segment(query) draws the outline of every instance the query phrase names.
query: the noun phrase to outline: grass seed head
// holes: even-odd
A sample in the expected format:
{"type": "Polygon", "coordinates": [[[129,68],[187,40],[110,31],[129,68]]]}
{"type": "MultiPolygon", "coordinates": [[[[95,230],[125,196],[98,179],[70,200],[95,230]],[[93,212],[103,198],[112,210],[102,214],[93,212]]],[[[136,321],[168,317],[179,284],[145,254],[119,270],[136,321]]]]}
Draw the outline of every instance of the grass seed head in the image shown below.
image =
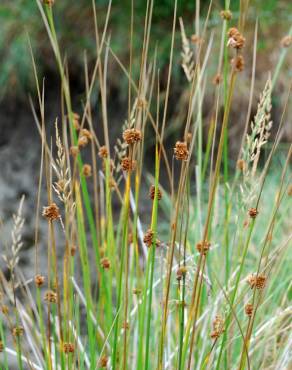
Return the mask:
{"type": "Polygon", "coordinates": [[[90,131],[86,129],[82,129],[80,132],[80,136],[82,137],[86,137],[88,140],[92,140],[92,135],[90,131]]]}
{"type": "Polygon", "coordinates": [[[250,274],[247,278],[247,283],[250,285],[251,289],[255,288],[259,290],[261,290],[265,288],[266,284],[266,276],[263,274],[257,274],[259,275],[254,274],[250,274]]]}
{"type": "Polygon", "coordinates": [[[223,20],[230,21],[232,18],[232,12],[229,10],[222,10],[220,13],[220,15],[223,20]]]}
{"type": "Polygon", "coordinates": [[[92,176],[92,169],[91,165],[87,164],[84,164],[82,169],[82,173],[85,177],[89,177],[92,176]]]}
{"type": "MultiPolygon", "coordinates": [[[[155,186],[153,185],[151,185],[149,191],[149,195],[150,199],[154,200],[155,196],[155,186]]],[[[157,195],[157,199],[160,200],[161,200],[162,196],[162,194],[159,188],[158,187],[157,195]]]]}
{"type": "Polygon", "coordinates": [[[245,310],[245,314],[249,317],[251,317],[253,312],[253,305],[251,303],[247,303],[244,308],[245,310]]]}
{"type": "Polygon", "coordinates": [[[1,307],[1,311],[5,316],[9,314],[9,307],[6,305],[2,305],[1,307]]]}
{"type": "Polygon", "coordinates": [[[70,342],[66,343],[63,343],[63,351],[65,354],[69,354],[74,353],[75,349],[75,347],[73,343],[69,343],[70,342]]]}
{"type": "Polygon", "coordinates": [[[236,164],[237,169],[242,172],[244,172],[246,168],[246,164],[245,160],[241,159],[238,159],[237,163],[236,164]]]}
{"type": "Polygon", "coordinates": [[[211,333],[211,338],[214,339],[218,339],[223,332],[225,331],[224,326],[224,321],[221,315],[217,315],[214,320],[212,324],[213,328],[213,330],[211,333]]]}
{"type": "Polygon", "coordinates": [[[43,209],[42,216],[46,218],[48,219],[46,220],[53,221],[59,219],[60,217],[59,207],[55,204],[57,203],[51,203],[50,205],[43,207],[43,209]]]}
{"type": "Polygon", "coordinates": [[[50,6],[54,5],[54,0],[43,0],[43,2],[45,5],[49,5],[50,6]]]}
{"type": "Polygon", "coordinates": [[[198,252],[202,255],[206,255],[210,248],[211,244],[210,242],[206,241],[202,241],[198,243],[197,242],[196,248],[198,252]]]}
{"type": "Polygon", "coordinates": [[[45,281],[45,276],[38,274],[36,274],[34,279],[35,283],[36,286],[39,287],[43,286],[43,285],[45,281]]]}
{"type": "Polygon", "coordinates": [[[99,362],[99,366],[102,368],[106,368],[108,363],[108,357],[105,355],[104,355],[100,358],[99,362]]]}
{"type": "Polygon", "coordinates": [[[242,49],[245,45],[245,39],[242,35],[238,30],[237,28],[233,27],[229,29],[228,34],[229,39],[228,40],[227,46],[231,46],[233,48],[237,49],[242,49]]]}
{"type": "Polygon", "coordinates": [[[106,147],[107,146],[101,146],[99,150],[99,157],[104,159],[108,157],[108,151],[106,147]]]}
{"type": "Polygon", "coordinates": [[[111,264],[109,259],[105,257],[106,258],[102,258],[101,261],[101,265],[103,269],[109,269],[111,265],[111,264]]]}
{"type": "Polygon", "coordinates": [[[15,337],[19,337],[23,335],[24,331],[23,327],[19,326],[17,326],[13,328],[12,331],[12,335],[15,337]]]}
{"type": "Polygon", "coordinates": [[[232,66],[236,72],[242,72],[244,70],[244,66],[245,64],[244,59],[242,55],[237,55],[236,57],[232,58],[231,63],[232,66]]]}
{"type": "Polygon", "coordinates": [[[2,341],[0,341],[0,352],[3,352],[4,348],[4,345],[2,341]]]}
{"type": "Polygon", "coordinates": [[[125,142],[129,145],[131,145],[140,141],[142,137],[141,131],[134,128],[130,129],[126,129],[123,133],[123,138],[125,142]]]}
{"type": "Polygon", "coordinates": [[[78,153],[79,155],[79,150],[78,146],[71,146],[70,149],[70,153],[73,158],[77,157],[78,153]]]}
{"type": "Polygon", "coordinates": [[[51,290],[50,290],[45,293],[44,300],[48,303],[56,303],[57,301],[57,293],[51,290]]]}
{"type": "Polygon", "coordinates": [[[144,235],[143,242],[149,247],[151,247],[152,246],[154,233],[153,230],[149,229],[148,229],[144,235]]]}
{"type": "Polygon", "coordinates": [[[181,160],[185,161],[188,159],[189,153],[186,142],[183,142],[177,141],[175,145],[174,152],[175,157],[177,160],[181,160]]]}
{"type": "Polygon", "coordinates": [[[86,147],[89,142],[89,140],[87,136],[80,136],[78,140],[78,147],[80,148],[82,148],[86,147]]]}
{"type": "Polygon", "coordinates": [[[179,281],[185,276],[187,272],[187,268],[184,266],[180,266],[182,267],[179,267],[176,273],[176,279],[179,281]]]}
{"type": "Polygon", "coordinates": [[[126,172],[133,171],[136,167],[136,161],[131,160],[129,157],[124,157],[121,161],[121,166],[122,170],[126,172]]]}
{"type": "Polygon", "coordinates": [[[259,212],[258,211],[256,208],[250,208],[248,212],[250,218],[256,218],[259,212]]]}

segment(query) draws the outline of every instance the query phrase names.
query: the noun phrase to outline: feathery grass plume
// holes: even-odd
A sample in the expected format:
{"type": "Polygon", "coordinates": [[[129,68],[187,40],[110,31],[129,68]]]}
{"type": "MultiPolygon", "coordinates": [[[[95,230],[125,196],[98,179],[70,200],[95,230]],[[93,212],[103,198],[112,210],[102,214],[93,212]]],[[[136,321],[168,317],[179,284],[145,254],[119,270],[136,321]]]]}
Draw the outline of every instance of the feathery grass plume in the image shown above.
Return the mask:
{"type": "Polygon", "coordinates": [[[181,54],[182,58],[182,62],[181,64],[186,76],[187,80],[190,82],[192,81],[194,74],[195,67],[194,56],[193,52],[190,46],[190,43],[186,35],[184,27],[182,18],[179,18],[181,34],[182,42],[182,50],[181,54]]]}
{"type": "Polygon", "coordinates": [[[242,199],[246,205],[250,204],[254,199],[257,190],[258,184],[255,178],[257,168],[262,148],[266,144],[269,137],[272,125],[271,116],[271,95],[272,89],[271,78],[269,76],[259,100],[256,114],[251,124],[251,132],[247,134],[245,144],[242,149],[242,154],[240,159],[237,164],[238,169],[243,173],[243,182],[241,186],[242,199]]]}
{"type": "Polygon", "coordinates": [[[22,231],[25,220],[22,214],[24,200],[26,196],[22,195],[17,213],[13,215],[13,228],[11,234],[12,241],[11,252],[11,256],[3,255],[2,256],[3,259],[10,271],[13,272],[19,261],[19,253],[23,245],[22,238],[22,231]]]}
{"type": "Polygon", "coordinates": [[[246,152],[244,156],[247,163],[252,165],[251,175],[254,176],[256,171],[260,155],[262,148],[267,142],[270,135],[270,131],[272,126],[271,113],[271,97],[272,87],[270,75],[265,86],[263,92],[260,97],[260,100],[258,104],[257,112],[251,124],[251,133],[246,136],[247,143],[246,152]]]}
{"type": "Polygon", "coordinates": [[[57,120],[56,119],[55,123],[56,147],[57,145],[57,157],[53,163],[52,161],[52,166],[58,180],[52,185],[55,192],[62,203],[67,204],[71,196],[71,191],[70,187],[71,181],[69,167],[67,166],[66,155],[59,133],[58,129],[57,120]]]}

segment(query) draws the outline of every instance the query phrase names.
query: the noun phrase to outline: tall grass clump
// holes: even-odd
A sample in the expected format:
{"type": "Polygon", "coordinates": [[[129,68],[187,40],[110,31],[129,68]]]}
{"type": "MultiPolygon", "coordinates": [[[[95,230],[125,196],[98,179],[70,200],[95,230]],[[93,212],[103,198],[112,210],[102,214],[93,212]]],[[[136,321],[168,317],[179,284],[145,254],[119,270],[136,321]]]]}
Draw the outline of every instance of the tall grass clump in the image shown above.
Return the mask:
{"type": "Polygon", "coordinates": [[[94,0],[92,4],[92,23],[95,31],[96,59],[92,69],[84,56],[84,96],[78,107],[73,101],[70,86],[70,63],[62,49],[54,19],[55,5],[53,0],[36,0],[56,61],[61,85],[60,114],[52,123],[46,119],[46,86],[38,74],[31,47],[32,67],[36,83],[37,105],[30,101],[41,143],[39,185],[36,198],[35,233],[35,271],[25,277],[18,264],[24,218],[21,213],[26,201],[23,197],[14,220],[10,245],[6,246],[3,257],[9,271],[9,277],[1,272],[1,308],[0,331],[1,369],[11,369],[11,360],[16,359],[18,369],[181,369],[287,369],[292,366],[291,345],[291,235],[291,145],[279,152],[291,90],[289,81],[281,116],[272,117],[273,94],[292,37],[288,35],[274,69],[266,72],[266,81],[259,96],[255,93],[258,19],[254,25],[254,38],[247,41],[245,31],[249,13],[249,1],[241,0],[237,15],[233,19],[228,0],[221,14],[221,35],[209,32],[209,23],[214,10],[211,1],[203,21],[200,12],[200,1],[196,2],[194,34],[190,37],[177,13],[177,1],[173,1],[173,16],[171,36],[166,82],[162,88],[159,64],[159,42],[153,55],[149,49],[157,42],[150,37],[155,1],[149,0],[145,3],[144,36],[141,41],[140,74],[138,80],[133,77],[133,39],[135,32],[135,4],[132,0],[129,18],[129,61],[123,62],[112,48],[109,26],[112,4],[109,0],[106,20],[101,28],[94,0]],[[115,63],[127,79],[126,104],[118,138],[112,136],[108,96],[109,60],[115,63]],[[172,97],[172,75],[179,67],[185,73],[187,101],[186,113],[179,132],[166,141],[172,97]],[[242,138],[238,139],[238,159],[234,164],[229,155],[229,128],[234,112],[245,109],[246,123],[242,138]],[[249,106],[235,106],[234,95],[243,78],[247,59],[251,64],[249,106]],[[205,122],[203,111],[205,93],[211,77],[209,71],[211,61],[218,66],[212,85],[211,122],[205,122]],[[40,216],[47,222],[47,246],[38,246],[40,216]],[[177,32],[181,32],[181,66],[176,64],[173,51],[180,46],[177,32]],[[46,254],[47,271],[41,270],[39,260],[46,254]],[[258,104],[255,116],[251,114],[254,101],[258,104]],[[48,127],[54,127],[54,137],[48,136],[48,127]],[[220,44],[219,53],[214,53],[214,43],[220,44]],[[97,135],[96,125],[102,128],[103,135],[97,135]],[[172,154],[166,146],[172,140],[172,154]],[[98,108],[92,94],[98,95],[98,108]],[[44,191],[47,201],[41,205],[44,191]]]}

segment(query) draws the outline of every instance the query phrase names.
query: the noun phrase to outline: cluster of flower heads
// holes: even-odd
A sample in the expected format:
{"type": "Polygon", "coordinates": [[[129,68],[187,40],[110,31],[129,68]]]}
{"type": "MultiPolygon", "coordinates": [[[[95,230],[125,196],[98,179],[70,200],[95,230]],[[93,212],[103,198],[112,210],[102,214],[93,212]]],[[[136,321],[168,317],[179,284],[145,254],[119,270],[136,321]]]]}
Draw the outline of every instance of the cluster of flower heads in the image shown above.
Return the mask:
{"type": "Polygon", "coordinates": [[[228,34],[228,39],[227,46],[229,46],[236,50],[236,54],[234,58],[232,58],[231,63],[232,66],[236,72],[240,72],[243,71],[244,67],[244,59],[240,52],[243,48],[245,46],[245,42],[246,40],[236,27],[233,27],[229,29],[228,34]]]}

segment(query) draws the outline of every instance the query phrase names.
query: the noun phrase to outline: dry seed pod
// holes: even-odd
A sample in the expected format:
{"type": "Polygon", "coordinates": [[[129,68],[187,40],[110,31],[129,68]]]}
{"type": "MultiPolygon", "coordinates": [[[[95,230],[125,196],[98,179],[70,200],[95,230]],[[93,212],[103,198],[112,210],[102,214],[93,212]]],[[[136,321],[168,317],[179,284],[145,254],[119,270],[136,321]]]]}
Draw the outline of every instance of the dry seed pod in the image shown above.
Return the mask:
{"type": "Polygon", "coordinates": [[[3,352],[4,348],[4,345],[2,341],[0,341],[0,353],[3,352]]]}
{"type": "Polygon", "coordinates": [[[174,152],[175,157],[177,160],[181,160],[185,161],[188,159],[189,153],[188,149],[187,148],[187,144],[188,143],[184,142],[177,141],[175,145],[174,152]]]}
{"type": "Polygon", "coordinates": [[[49,303],[56,303],[57,301],[57,295],[54,291],[50,290],[45,293],[44,300],[49,303]]]}
{"type": "Polygon", "coordinates": [[[249,303],[247,304],[246,304],[244,308],[245,310],[245,314],[250,317],[252,316],[253,310],[253,305],[249,303]]]}
{"type": "Polygon", "coordinates": [[[251,289],[255,288],[259,290],[264,289],[266,285],[266,276],[262,274],[257,274],[259,275],[254,274],[250,274],[247,278],[247,283],[250,285],[251,289]]]}
{"type": "Polygon", "coordinates": [[[91,165],[87,164],[84,164],[82,170],[82,172],[85,177],[89,177],[92,176],[92,169],[91,165]]]}
{"type": "Polygon", "coordinates": [[[86,147],[89,141],[88,137],[86,136],[80,136],[78,140],[78,146],[79,148],[86,147]]]}
{"type": "Polygon", "coordinates": [[[184,266],[182,266],[178,268],[176,275],[177,277],[175,278],[179,281],[185,276],[187,272],[187,268],[184,266]]]}
{"type": "Polygon", "coordinates": [[[108,357],[105,355],[104,355],[100,358],[99,365],[101,368],[106,368],[108,363],[108,357]]]}
{"type": "Polygon", "coordinates": [[[239,55],[237,56],[231,60],[231,64],[235,71],[238,72],[242,72],[244,70],[244,66],[245,64],[244,59],[242,55],[239,55]]]}
{"type": "Polygon", "coordinates": [[[214,85],[219,85],[221,83],[222,79],[222,78],[221,74],[217,73],[214,77],[212,82],[213,82],[214,85]]]}
{"type": "Polygon", "coordinates": [[[104,159],[108,157],[108,151],[106,147],[107,146],[101,146],[99,150],[99,157],[104,158],[104,159]]]}
{"type": "Polygon", "coordinates": [[[122,170],[127,172],[129,171],[133,171],[135,169],[136,165],[136,161],[131,160],[129,157],[126,157],[121,160],[121,166],[122,170]]]}
{"type": "Polygon", "coordinates": [[[82,129],[80,132],[80,136],[82,137],[86,137],[88,140],[92,140],[92,135],[90,131],[86,129],[82,129]]]}
{"type": "Polygon", "coordinates": [[[211,243],[207,241],[202,241],[198,243],[197,242],[196,248],[199,253],[203,255],[206,255],[208,251],[210,248],[211,243]]]}
{"type": "MultiPolygon", "coordinates": [[[[149,195],[150,199],[154,200],[155,194],[155,186],[153,185],[151,185],[149,191],[149,195]]],[[[162,194],[159,188],[158,187],[157,195],[157,199],[160,200],[161,200],[162,196],[162,194]]]]}
{"type": "Polygon", "coordinates": [[[107,258],[103,258],[102,260],[101,258],[101,266],[105,269],[109,269],[111,265],[110,262],[111,261],[107,258]]]}
{"type": "Polygon", "coordinates": [[[228,21],[232,19],[232,14],[230,10],[222,10],[220,13],[221,18],[228,21]]]}
{"type": "Polygon", "coordinates": [[[35,280],[35,284],[37,287],[41,287],[44,284],[45,280],[45,276],[38,274],[36,276],[35,274],[34,282],[35,280]]]}
{"type": "Polygon", "coordinates": [[[24,331],[23,327],[19,326],[17,326],[13,328],[12,331],[12,335],[15,337],[19,337],[23,335],[24,331]]]}
{"type": "Polygon", "coordinates": [[[74,353],[75,349],[75,347],[73,343],[63,343],[63,350],[65,354],[67,354],[74,353]]]}
{"type": "Polygon", "coordinates": [[[211,334],[211,338],[214,339],[218,339],[223,332],[225,331],[224,328],[224,322],[223,318],[219,315],[217,315],[214,320],[212,326],[213,324],[213,330],[211,334]]]}
{"type": "Polygon", "coordinates": [[[256,218],[258,214],[258,210],[255,208],[250,208],[248,212],[248,213],[251,219],[252,218],[256,218]]]}
{"type": "Polygon", "coordinates": [[[242,35],[238,30],[238,29],[234,27],[229,29],[228,34],[229,39],[228,40],[227,46],[231,46],[233,48],[237,49],[241,49],[244,47],[245,43],[245,39],[242,35]]]}
{"type": "Polygon", "coordinates": [[[50,205],[43,207],[43,209],[42,216],[46,218],[50,221],[53,221],[59,218],[60,218],[60,214],[58,206],[57,207],[56,203],[51,203],[50,205]]]}
{"type": "Polygon", "coordinates": [[[123,138],[125,142],[129,145],[139,142],[141,139],[142,138],[141,131],[134,128],[132,129],[126,129],[123,133],[123,138]]]}
{"type": "Polygon", "coordinates": [[[151,247],[152,246],[154,233],[151,229],[148,229],[144,235],[143,242],[149,247],[151,247]]]}
{"type": "Polygon", "coordinates": [[[75,158],[79,154],[79,150],[78,146],[71,146],[70,148],[70,152],[71,156],[75,158]]]}

